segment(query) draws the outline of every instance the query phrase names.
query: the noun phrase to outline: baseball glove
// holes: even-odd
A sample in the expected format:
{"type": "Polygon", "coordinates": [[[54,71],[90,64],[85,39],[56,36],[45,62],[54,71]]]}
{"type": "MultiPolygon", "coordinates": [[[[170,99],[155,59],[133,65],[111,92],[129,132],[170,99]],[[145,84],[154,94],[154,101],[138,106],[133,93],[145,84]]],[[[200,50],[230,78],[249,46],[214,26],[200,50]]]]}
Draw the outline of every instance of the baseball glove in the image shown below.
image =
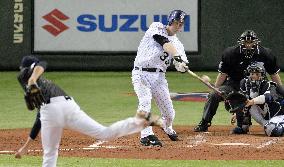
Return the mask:
{"type": "Polygon", "coordinates": [[[32,84],[34,85],[27,86],[26,92],[25,99],[27,106],[27,108],[30,110],[34,110],[32,109],[37,108],[39,109],[41,105],[45,104],[46,102],[43,95],[41,90],[39,86],[36,84],[32,84]]]}
{"type": "Polygon", "coordinates": [[[240,92],[233,92],[229,94],[228,95],[225,100],[225,106],[226,110],[230,112],[230,113],[234,113],[238,111],[242,111],[245,107],[247,100],[248,100],[246,95],[240,92]]]}

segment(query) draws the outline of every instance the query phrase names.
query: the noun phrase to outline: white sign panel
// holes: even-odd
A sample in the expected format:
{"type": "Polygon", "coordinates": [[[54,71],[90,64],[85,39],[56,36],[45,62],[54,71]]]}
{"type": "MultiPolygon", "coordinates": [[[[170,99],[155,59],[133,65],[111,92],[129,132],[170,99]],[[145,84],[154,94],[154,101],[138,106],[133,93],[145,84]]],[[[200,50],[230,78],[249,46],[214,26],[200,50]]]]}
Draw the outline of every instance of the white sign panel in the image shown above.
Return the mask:
{"type": "Polygon", "coordinates": [[[143,35],[153,21],[158,21],[167,24],[167,16],[172,10],[179,9],[185,11],[188,15],[185,20],[184,31],[177,35],[184,45],[186,51],[193,52],[198,52],[198,0],[176,0],[178,1],[169,0],[117,0],[34,0],[34,51],[43,52],[127,52],[136,51],[140,41],[143,35]]]}

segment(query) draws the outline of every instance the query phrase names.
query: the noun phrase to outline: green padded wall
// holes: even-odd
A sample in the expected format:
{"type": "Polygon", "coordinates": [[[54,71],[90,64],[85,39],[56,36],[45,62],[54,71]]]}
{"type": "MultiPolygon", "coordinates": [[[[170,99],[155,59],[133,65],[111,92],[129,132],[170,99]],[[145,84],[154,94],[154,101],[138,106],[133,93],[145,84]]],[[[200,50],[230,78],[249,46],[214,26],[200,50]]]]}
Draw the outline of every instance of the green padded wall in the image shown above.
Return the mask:
{"type": "MultiPolygon", "coordinates": [[[[253,29],[258,35],[262,42],[263,46],[271,48],[273,52],[278,58],[281,69],[284,69],[284,40],[283,41],[284,33],[284,1],[276,0],[200,0],[200,51],[198,55],[189,55],[190,67],[194,70],[216,70],[220,57],[222,51],[228,46],[235,45],[238,37],[245,29],[253,29]]],[[[15,1],[5,0],[0,0],[0,12],[1,16],[0,23],[1,27],[0,36],[0,70],[17,70],[19,62],[22,56],[31,53],[32,43],[32,35],[31,28],[33,7],[30,1],[23,0],[24,8],[23,14],[24,18],[23,22],[24,28],[24,39],[22,43],[18,44],[13,44],[14,18],[14,5],[15,1]]],[[[76,54],[68,55],[52,54],[38,55],[49,62],[49,70],[86,70],[105,71],[110,70],[114,71],[131,70],[135,54],[130,54],[112,53],[112,55],[82,55],[76,54]]]]}

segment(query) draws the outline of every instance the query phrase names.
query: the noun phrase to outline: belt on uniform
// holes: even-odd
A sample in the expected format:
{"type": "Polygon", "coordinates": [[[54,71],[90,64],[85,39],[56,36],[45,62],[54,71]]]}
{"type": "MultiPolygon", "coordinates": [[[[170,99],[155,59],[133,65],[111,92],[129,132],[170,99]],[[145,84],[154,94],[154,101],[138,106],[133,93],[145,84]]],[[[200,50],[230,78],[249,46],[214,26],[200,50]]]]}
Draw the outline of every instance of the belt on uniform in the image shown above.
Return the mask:
{"type": "Polygon", "coordinates": [[[61,101],[72,100],[72,97],[68,96],[56,96],[58,97],[53,97],[47,100],[46,104],[48,104],[52,102],[57,102],[61,101]]]}
{"type": "Polygon", "coordinates": [[[143,68],[135,66],[134,69],[137,70],[145,71],[150,72],[163,72],[161,69],[157,68],[143,68]]]}

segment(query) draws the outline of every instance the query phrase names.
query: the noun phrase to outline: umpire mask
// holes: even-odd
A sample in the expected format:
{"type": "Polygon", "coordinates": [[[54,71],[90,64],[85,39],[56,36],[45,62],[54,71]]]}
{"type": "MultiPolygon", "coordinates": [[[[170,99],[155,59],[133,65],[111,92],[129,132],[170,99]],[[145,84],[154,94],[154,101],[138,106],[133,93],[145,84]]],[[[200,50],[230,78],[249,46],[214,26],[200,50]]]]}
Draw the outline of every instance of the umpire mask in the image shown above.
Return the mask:
{"type": "Polygon", "coordinates": [[[261,41],[258,38],[256,34],[253,30],[247,30],[243,32],[238,40],[238,44],[240,45],[240,52],[244,54],[245,58],[249,59],[252,58],[257,49],[258,52],[258,46],[261,41]]]}

